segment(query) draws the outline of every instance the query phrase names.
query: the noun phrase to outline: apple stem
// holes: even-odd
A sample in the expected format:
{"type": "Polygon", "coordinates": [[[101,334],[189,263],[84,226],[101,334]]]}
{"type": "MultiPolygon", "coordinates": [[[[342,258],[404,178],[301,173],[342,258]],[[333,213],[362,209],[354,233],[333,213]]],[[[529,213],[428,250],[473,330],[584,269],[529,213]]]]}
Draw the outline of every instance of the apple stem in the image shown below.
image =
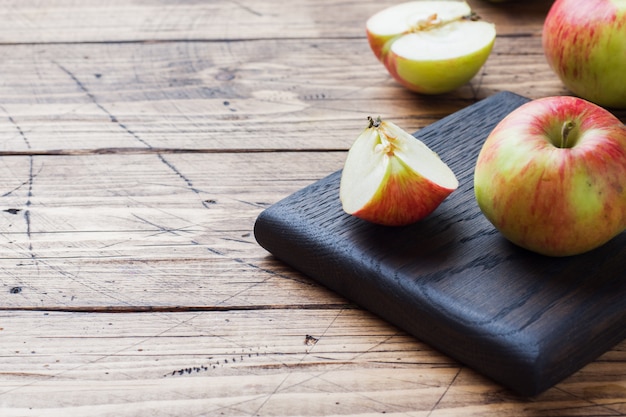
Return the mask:
{"type": "Polygon", "coordinates": [[[382,122],[382,121],[379,115],[376,119],[374,119],[370,116],[368,116],[368,121],[369,123],[368,128],[373,128],[371,127],[377,128],[379,127],[382,122]]]}
{"type": "Polygon", "coordinates": [[[564,123],[561,129],[561,148],[569,148],[568,139],[569,135],[571,132],[575,127],[575,126],[574,122],[568,120],[568,121],[564,122],[564,123]]]}

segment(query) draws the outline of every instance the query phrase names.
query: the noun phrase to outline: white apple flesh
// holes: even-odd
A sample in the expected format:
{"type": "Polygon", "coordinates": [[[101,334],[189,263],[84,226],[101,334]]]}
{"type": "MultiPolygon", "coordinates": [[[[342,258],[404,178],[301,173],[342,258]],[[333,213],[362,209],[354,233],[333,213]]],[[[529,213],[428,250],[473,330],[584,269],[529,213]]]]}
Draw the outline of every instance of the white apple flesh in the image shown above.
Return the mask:
{"type": "Polygon", "coordinates": [[[587,252],[604,244],[626,229],[626,128],[612,113],[581,98],[562,96],[534,100],[518,108],[502,120],[489,135],[479,154],[475,168],[474,189],[478,205],[488,220],[510,241],[529,250],[549,256],[569,256],[587,252]]]}
{"type": "Polygon", "coordinates": [[[344,212],[374,223],[390,226],[400,226],[413,223],[424,218],[434,211],[448,195],[458,188],[457,178],[450,168],[425,144],[393,123],[369,118],[369,125],[359,136],[349,150],[341,176],[340,189],[340,198],[344,212]]]}
{"type": "Polygon", "coordinates": [[[496,36],[495,26],[491,23],[475,20],[469,5],[463,1],[435,1],[419,0],[388,7],[369,18],[366,24],[367,37],[372,50],[394,79],[410,90],[424,94],[440,94],[454,90],[467,83],[475,76],[486,61],[491,52],[496,36]]]}

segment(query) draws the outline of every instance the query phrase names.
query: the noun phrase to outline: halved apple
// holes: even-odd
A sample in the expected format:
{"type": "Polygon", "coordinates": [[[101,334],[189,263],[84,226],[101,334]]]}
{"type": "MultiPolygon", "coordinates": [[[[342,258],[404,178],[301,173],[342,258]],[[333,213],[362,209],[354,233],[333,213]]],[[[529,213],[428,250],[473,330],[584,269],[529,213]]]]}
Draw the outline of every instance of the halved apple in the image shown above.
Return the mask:
{"type": "Polygon", "coordinates": [[[419,0],[392,6],[381,11],[369,18],[366,24],[367,37],[372,51],[396,80],[410,90],[425,94],[440,94],[454,90],[467,83],[477,74],[488,58],[495,42],[496,34],[495,25],[477,19],[470,7],[465,1],[440,0],[436,1],[419,0]]]}
{"type": "Polygon", "coordinates": [[[459,185],[455,175],[445,162],[425,144],[393,123],[387,121],[375,120],[370,117],[368,125],[358,137],[349,150],[341,176],[340,187],[340,198],[344,212],[374,223],[392,226],[400,226],[413,223],[424,218],[434,211],[459,185]]]}

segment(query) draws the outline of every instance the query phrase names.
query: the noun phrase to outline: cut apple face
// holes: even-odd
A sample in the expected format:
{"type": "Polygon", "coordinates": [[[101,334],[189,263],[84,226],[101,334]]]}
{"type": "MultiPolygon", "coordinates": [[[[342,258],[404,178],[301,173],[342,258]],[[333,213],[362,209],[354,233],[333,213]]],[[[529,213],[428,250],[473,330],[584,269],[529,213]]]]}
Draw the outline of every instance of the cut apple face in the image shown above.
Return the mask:
{"type": "Polygon", "coordinates": [[[392,226],[408,225],[424,218],[434,211],[448,195],[458,188],[458,181],[454,173],[445,162],[425,144],[393,123],[369,118],[369,125],[359,136],[349,150],[341,177],[340,188],[340,198],[343,209],[346,213],[377,224],[392,226]]]}
{"type": "Polygon", "coordinates": [[[396,80],[410,90],[425,94],[440,94],[454,90],[470,81],[485,63],[491,53],[496,37],[496,30],[493,24],[476,19],[469,5],[463,1],[433,1],[419,0],[389,7],[372,16],[366,23],[366,30],[370,47],[376,56],[396,80]]]}

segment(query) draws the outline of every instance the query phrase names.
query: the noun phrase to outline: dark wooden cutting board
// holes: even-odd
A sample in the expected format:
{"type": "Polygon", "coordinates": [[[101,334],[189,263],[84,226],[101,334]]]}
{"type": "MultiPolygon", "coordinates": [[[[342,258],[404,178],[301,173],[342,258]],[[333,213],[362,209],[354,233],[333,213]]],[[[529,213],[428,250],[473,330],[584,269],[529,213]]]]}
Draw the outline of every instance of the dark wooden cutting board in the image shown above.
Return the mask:
{"type": "Polygon", "coordinates": [[[441,156],[457,175],[461,185],[430,217],[410,226],[393,228],[374,225],[347,215],[342,210],[338,194],[341,171],[336,172],[278,202],[261,213],[255,223],[255,236],[259,244],[278,258],[327,287],[443,352],[521,394],[528,396],[538,394],[579,369],[626,337],[626,232],[602,247],[583,255],[565,258],[544,257],[521,249],[507,242],[482,215],[473,196],[473,169],[479,151],[488,134],[504,116],[528,100],[512,93],[503,92],[472,105],[419,131],[416,135],[441,156]]]}

